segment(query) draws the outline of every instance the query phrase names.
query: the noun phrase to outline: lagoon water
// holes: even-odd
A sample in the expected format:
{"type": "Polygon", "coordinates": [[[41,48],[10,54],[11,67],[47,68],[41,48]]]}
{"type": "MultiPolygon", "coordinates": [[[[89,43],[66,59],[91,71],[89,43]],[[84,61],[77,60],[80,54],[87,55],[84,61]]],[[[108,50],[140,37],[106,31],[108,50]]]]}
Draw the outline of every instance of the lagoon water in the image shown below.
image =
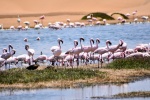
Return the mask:
{"type": "MultiPolygon", "coordinates": [[[[120,85],[119,86],[110,84],[104,85],[98,85],[85,87],[77,88],[59,89],[47,88],[49,89],[42,89],[24,90],[15,90],[11,89],[1,90],[0,95],[0,100],[100,100],[98,99],[93,99],[90,97],[107,96],[107,97],[109,96],[120,93],[132,92],[144,91],[150,91],[150,79],[146,79],[138,81],[132,83],[120,85]]],[[[126,98],[122,100],[148,100],[150,99],[150,98],[126,98]]],[[[104,99],[107,100],[109,99],[104,99]]],[[[121,100],[123,99],[119,99],[121,100]]]]}
{"type": "MultiPolygon", "coordinates": [[[[135,24],[119,25],[97,26],[90,26],[79,28],[63,28],[62,30],[58,30],[44,29],[36,30],[32,29],[24,31],[0,30],[0,49],[2,54],[2,48],[7,48],[8,44],[12,44],[16,52],[15,56],[16,56],[27,53],[25,49],[25,44],[29,44],[31,48],[35,49],[35,58],[39,55],[41,51],[48,56],[52,55],[50,49],[53,45],[57,45],[57,38],[62,38],[64,42],[62,45],[62,48],[63,52],[64,52],[73,47],[73,40],[77,40],[81,37],[85,38],[85,42],[82,44],[87,45],[89,45],[89,39],[92,38],[94,39],[99,38],[101,42],[98,46],[105,46],[105,42],[106,40],[110,40],[113,44],[118,44],[119,40],[121,39],[127,43],[128,47],[129,48],[133,48],[137,45],[141,43],[150,43],[150,23],[146,23],[142,24],[143,23],[139,24],[135,24]],[[40,42],[36,40],[37,36],[41,38],[40,42]],[[28,42],[24,42],[24,38],[28,38],[28,42]]],[[[148,79],[149,80],[144,80],[133,83],[125,84],[120,86],[112,85],[99,85],[87,87],[78,88],[72,89],[73,88],[65,89],[48,89],[26,90],[11,90],[13,89],[6,90],[2,90],[0,93],[0,100],[40,100],[38,99],[47,100],[91,100],[92,95],[93,96],[109,96],[118,93],[136,91],[150,91],[150,80],[148,79]]],[[[144,100],[149,100],[150,98],[133,98],[132,99],[133,100],[141,100],[146,99],[144,100]]],[[[129,99],[126,100],[130,100],[131,98],[129,99]]]]}
{"type": "Polygon", "coordinates": [[[2,48],[7,48],[9,44],[13,44],[12,45],[16,51],[15,57],[16,56],[27,53],[25,49],[25,44],[29,44],[31,49],[32,48],[35,49],[35,58],[39,55],[41,51],[48,56],[48,57],[52,55],[52,53],[50,50],[51,47],[55,45],[58,45],[57,40],[57,38],[62,38],[64,42],[62,45],[62,47],[63,53],[74,46],[73,43],[74,40],[78,40],[78,42],[80,37],[86,38],[85,39],[85,43],[84,41],[83,45],[90,45],[90,41],[89,43],[90,38],[97,39],[95,38],[99,38],[101,43],[100,42],[99,47],[105,46],[105,42],[106,40],[110,40],[111,41],[113,45],[118,44],[120,39],[121,39],[127,43],[128,47],[129,48],[133,48],[137,45],[141,43],[150,43],[150,23],[146,23],[142,24],[143,23],[139,24],[133,24],[117,25],[97,26],[90,26],[79,28],[64,28],[61,30],[42,29],[38,30],[31,29],[26,31],[20,31],[4,30],[0,30],[0,49],[2,54],[2,48]],[[28,38],[28,42],[24,42],[24,38],[28,38]],[[39,41],[36,40],[37,37],[40,37],[41,40],[39,41]]]}

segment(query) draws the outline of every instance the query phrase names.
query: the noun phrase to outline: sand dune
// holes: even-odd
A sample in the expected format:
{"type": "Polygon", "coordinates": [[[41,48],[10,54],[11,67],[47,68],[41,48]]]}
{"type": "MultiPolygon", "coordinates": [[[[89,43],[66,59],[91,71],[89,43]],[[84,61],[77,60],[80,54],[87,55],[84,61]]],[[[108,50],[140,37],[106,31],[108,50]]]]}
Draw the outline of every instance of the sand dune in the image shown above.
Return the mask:
{"type": "Polygon", "coordinates": [[[1,0],[0,7],[1,7],[0,12],[0,24],[3,23],[3,24],[8,26],[13,25],[17,25],[16,21],[17,15],[23,16],[22,17],[22,21],[26,20],[34,22],[32,21],[35,19],[39,19],[39,16],[45,14],[47,14],[45,21],[45,23],[57,21],[64,21],[68,18],[69,18],[74,21],[80,21],[81,17],[85,15],[86,14],[93,12],[104,12],[108,14],[111,14],[115,12],[118,12],[126,14],[127,13],[131,13],[136,10],[138,11],[137,16],[144,15],[150,15],[150,10],[149,12],[150,6],[150,0],[1,0]],[[10,18],[12,17],[14,17],[14,18],[10,18]]]}

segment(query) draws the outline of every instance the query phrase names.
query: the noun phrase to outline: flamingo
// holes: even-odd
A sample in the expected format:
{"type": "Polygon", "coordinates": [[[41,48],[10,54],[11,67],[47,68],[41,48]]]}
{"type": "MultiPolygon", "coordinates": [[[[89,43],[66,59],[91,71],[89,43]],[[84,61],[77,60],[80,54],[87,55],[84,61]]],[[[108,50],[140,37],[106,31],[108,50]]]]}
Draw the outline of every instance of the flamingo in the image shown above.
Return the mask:
{"type": "Polygon", "coordinates": [[[40,18],[42,26],[43,26],[43,21],[45,18],[45,16],[43,15],[41,16],[40,17],[40,18]]]}
{"type": "Polygon", "coordinates": [[[133,53],[125,57],[127,58],[136,57],[134,58],[139,57],[150,57],[150,54],[146,52],[147,53],[137,52],[135,53],[133,53]]]}
{"type": "Polygon", "coordinates": [[[35,39],[39,41],[40,39],[40,37],[38,37],[35,39]]]}
{"type": "MultiPolygon", "coordinates": [[[[13,56],[15,53],[16,52],[14,48],[13,50],[13,47],[10,43],[8,46],[9,52],[6,51],[8,50],[4,48],[3,51],[3,55],[2,53],[1,58],[5,59],[6,60],[13,56]]],[[[6,66],[5,64],[5,68],[6,70],[6,66]]],[[[9,67],[10,69],[10,64],[9,67]]]]}
{"type": "MultiPolygon", "coordinates": [[[[93,52],[100,55],[99,56],[101,63],[101,68],[102,66],[102,56],[103,54],[108,52],[108,49],[105,47],[101,47],[97,49],[93,52]]],[[[99,67],[99,60],[98,62],[98,69],[99,67]]]]}
{"type": "Polygon", "coordinates": [[[98,50],[98,45],[100,42],[99,38],[97,38],[96,41],[96,45],[94,46],[92,46],[91,51],[94,52],[97,48],[98,50]]]}
{"type": "Polygon", "coordinates": [[[18,14],[18,18],[17,21],[20,26],[20,24],[21,20],[18,14]]]}
{"type": "Polygon", "coordinates": [[[0,58],[0,67],[2,67],[5,63],[6,60],[4,58],[0,58]]]}
{"type": "Polygon", "coordinates": [[[123,45],[119,47],[120,48],[116,51],[119,52],[125,52],[127,48],[127,43],[125,42],[123,42],[123,45]]]}
{"type": "Polygon", "coordinates": [[[52,46],[50,49],[52,52],[54,56],[57,60],[58,62],[58,58],[62,52],[61,47],[61,42],[63,45],[63,40],[59,38],[57,39],[58,45],[59,46],[52,46]]]}
{"type": "MultiPolygon", "coordinates": [[[[79,57],[79,53],[84,52],[85,54],[86,52],[89,57],[88,53],[91,52],[92,48],[91,50],[92,46],[92,43],[93,45],[94,41],[91,37],[90,42],[90,46],[84,46],[81,44],[81,40],[85,41],[84,40],[84,38],[80,38],[80,43],[81,47],[76,49],[78,53],[78,57],[79,57]]],[[[78,60],[78,58],[76,59],[78,60]]],[[[77,62],[78,62],[79,61],[77,61],[77,62]]],[[[77,63],[77,65],[78,65],[78,64],[77,63]]]]}
{"type": "Polygon", "coordinates": [[[53,55],[49,57],[48,56],[47,61],[52,62],[52,65],[53,67],[56,61],[55,57],[53,56],[55,55],[53,55]]]}
{"type": "MultiPolygon", "coordinates": [[[[70,59],[72,59],[72,56],[78,56],[80,52],[79,50],[81,50],[82,53],[82,50],[80,48],[77,48],[78,42],[77,40],[74,40],[74,47],[70,49],[65,54],[70,54],[66,56],[67,58],[65,58],[65,60],[69,60],[69,55],[70,55],[70,59]]],[[[77,57],[78,58],[78,57],[77,57]]],[[[71,61],[71,60],[70,61],[71,61]]],[[[71,64],[70,64],[71,65],[71,64]]],[[[78,64],[77,64],[78,65],[78,64]]]]}
{"type": "Polygon", "coordinates": [[[125,58],[125,56],[124,52],[115,52],[115,53],[110,56],[109,55],[109,60],[112,59],[116,59],[125,58]]]}
{"type": "Polygon", "coordinates": [[[41,50],[41,55],[37,57],[34,61],[36,62],[41,61],[43,62],[47,60],[47,55],[43,55],[42,51],[41,50]]]}
{"type": "Polygon", "coordinates": [[[61,48],[61,44],[60,43],[64,44],[63,43],[63,40],[59,38],[58,38],[57,42],[58,40],[58,46],[52,46],[50,49],[55,57],[58,57],[62,52],[61,48]]]}
{"type": "Polygon", "coordinates": [[[29,40],[26,38],[24,38],[24,42],[27,42],[29,40]]]}
{"type": "Polygon", "coordinates": [[[34,49],[30,49],[29,46],[30,45],[25,45],[25,50],[27,51],[28,55],[30,58],[29,66],[30,65],[31,65],[33,61],[33,58],[35,51],[34,49]]]}
{"type": "Polygon", "coordinates": [[[66,56],[64,60],[65,61],[67,62],[67,66],[72,66],[73,69],[73,65],[74,57],[73,52],[69,52],[69,55],[66,56]],[[69,63],[70,61],[70,65],[69,63]]]}
{"type": "Polygon", "coordinates": [[[2,53],[1,58],[4,58],[6,60],[15,54],[16,51],[14,50],[12,45],[10,43],[8,46],[9,52],[7,52],[7,49],[3,49],[3,55],[2,53]]]}
{"type": "Polygon", "coordinates": [[[9,70],[10,68],[10,64],[14,63],[15,65],[19,62],[18,61],[17,57],[12,57],[8,58],[5,62],[5,65],[9,64],[9,70]]]}
{"type": "Polygon", "coordinates": [[[18,63],[20,60],[21,62],[21,66],[22,64],[23,63],[27,63],[28,62],[29,63],[30,62],[30,58],[28,54],[24,54],[17,56],[18,63]]]}
{"type": "Polygon", "coordinates": [[[92,47],[94,52],[93,44],[92,46],[93,43],[94,45],[94,41],[91,37],[90,42],[90,46],[84,46],[82,47],[83,51],[84,52],[88,54],[90,52],[92,52],[92,47]]]}
{"type": "Polygon", "coordinates": [[[111,45],[112,43],[108,40],[107,39],[106,44],[107,48],[109,52],[111,52],[114,56],[114,52],[118,49],[119,49],[119,46],[120,48],[123,44],[123,42],[124,41],[120,40],[118,45],[116,45],[108,46],[111,45]],[[109,44],[109,45],[108,45],[108,44],[109,44]]]}

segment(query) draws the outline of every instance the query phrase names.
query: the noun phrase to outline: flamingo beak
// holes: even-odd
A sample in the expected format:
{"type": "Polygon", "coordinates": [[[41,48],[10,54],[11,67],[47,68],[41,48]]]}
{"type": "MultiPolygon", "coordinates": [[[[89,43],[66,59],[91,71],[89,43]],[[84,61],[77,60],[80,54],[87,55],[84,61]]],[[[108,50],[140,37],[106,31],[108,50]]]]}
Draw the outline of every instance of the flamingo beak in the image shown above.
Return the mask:
{"type": "Polygon", "coordinates": [[[29,46],[27,45],[25,45],[25,49],[28,50],[29,46]]]}
{"type": "Polygon", "coordinates": [[[93,44],[94,44],[94,40],[92,39],[93,44]]]}
{"type": "Polygon", "coordinates": [[[123,44],[123,41],[121,39],[120,41],[120,46],[124,45],[123,44]]]}
{"type": "Polygon", "coordinates": [[[63,40],[60,40],[62,43],[63,45],[63,40]]]}
{"type": "Polygon", "coordinates": [[[13,48],[11,44],[10,43],[9,46],[12,50],[13,48]]]}
{"type": "Polygon", "coordinates": [[[80,38],[80,42],[82,39],[84,42],[84,38],[80,38]]]}
{"type": "Polygon", "coordinates": [[[97,39],[98,43],[100,43],[100,41],[101,40],[97,39]]]}

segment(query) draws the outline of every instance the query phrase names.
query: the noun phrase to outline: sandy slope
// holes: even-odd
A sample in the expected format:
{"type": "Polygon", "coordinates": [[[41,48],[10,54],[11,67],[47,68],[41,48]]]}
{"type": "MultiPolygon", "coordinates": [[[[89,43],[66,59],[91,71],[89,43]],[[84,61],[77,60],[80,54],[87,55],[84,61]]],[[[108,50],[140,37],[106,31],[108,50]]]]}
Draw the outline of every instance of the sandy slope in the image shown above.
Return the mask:
{"type": "Polygon", "coordinates": [[[2,22],[5,26],[16,25],[17,25],[16,21],[17,17],[17,15],[21,15],[20,16],[24,14],[28,15],[28,17],[22,17],[22,22],[26,20],[33,22],[34,19],[39,19],[39,15],[42,15],[46,13],[49,13],[49,16],[46,16],[45,23],[59,21],[66,21],[67,18],[69,18],[73,21],[79,21],[83,15],[93,12],[104,12],[110,14],[116,12],[124,13],[124,14],[128,13],[132,14],[132,12],[136,10],[138,11],[137,16],[140,15],[150,15],[150,10],[149,12],[150,6],[150,0],[1,0],[0,5],[1,9],[0,10],[0,25],[2,22]],[[33,13],[34,14],[40,14],[36,16],[38,17],[34,17],[33,13]],[[6,15],[4,16],[3,16],[3,20],[1,15],[6,15]],[[7,16],[9,15],[16,15],[14,16],[7,16]],[[10,19],[10,17],[15,17],[10,19]]]}

